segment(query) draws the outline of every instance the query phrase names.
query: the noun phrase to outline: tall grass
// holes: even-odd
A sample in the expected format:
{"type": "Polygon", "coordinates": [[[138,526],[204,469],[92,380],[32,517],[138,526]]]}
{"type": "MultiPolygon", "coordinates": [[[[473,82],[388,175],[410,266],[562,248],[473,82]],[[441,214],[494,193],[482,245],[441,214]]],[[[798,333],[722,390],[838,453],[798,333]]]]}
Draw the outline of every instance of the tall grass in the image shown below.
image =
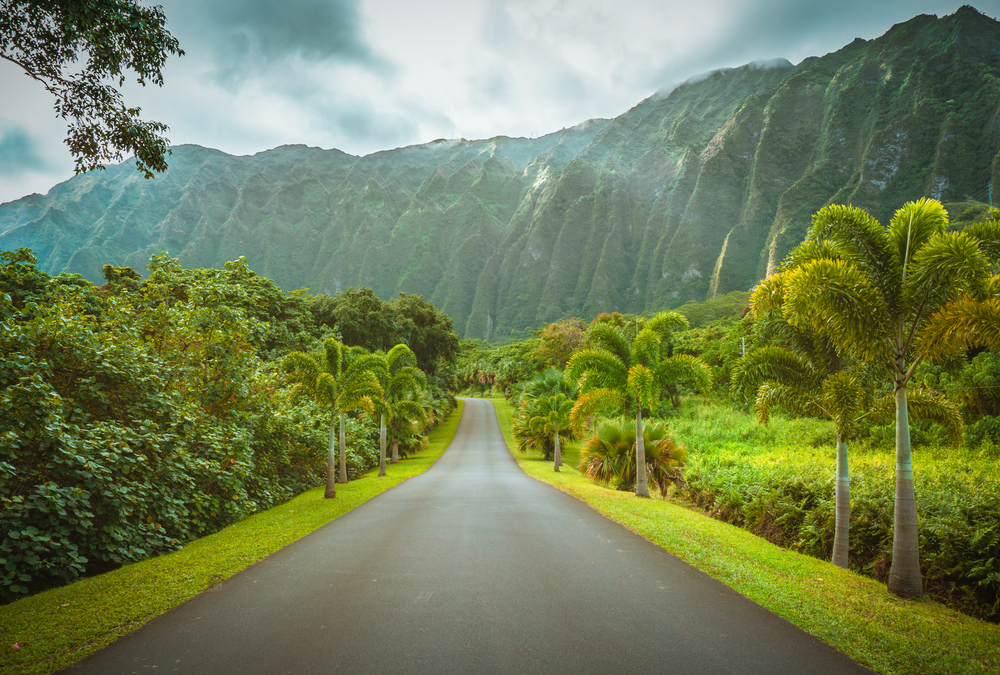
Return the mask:
{"type": "MultiPolygon", "coordinates": [[[[680,495],[721,519],[746,528],[776,543],[826,560],[831,555],[835,517],[834,485],[836,460],[832,423],[815,420],[774,418],[768,427],[759,426],[751,415],[725,406],[695,402],[669,421],[674,435],[688,447],[688,463],[684,474],[691,487],[680,495]]],[[[920,529],[921,560],[928,592],[976,616],[1000,621],[1000,472],[990,453],[945,446],[915,447],[913,460],[920,529]]],[[[849,445],[852,507],[850,556],[852,569],[885,581],[891,561],[895,463],[894,449],[863,442],[849,445]]]]}

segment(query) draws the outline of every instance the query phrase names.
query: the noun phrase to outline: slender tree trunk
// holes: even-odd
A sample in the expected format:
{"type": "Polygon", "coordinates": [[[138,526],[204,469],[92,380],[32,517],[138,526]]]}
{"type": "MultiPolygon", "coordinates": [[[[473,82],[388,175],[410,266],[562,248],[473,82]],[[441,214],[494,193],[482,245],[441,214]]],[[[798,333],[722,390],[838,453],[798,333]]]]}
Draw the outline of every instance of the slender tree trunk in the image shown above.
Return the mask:
{"type": "Polygon", "coordinates": [[[646,464],[644,447],[643,430],[641,414],[641,406],[638,406],[636,416],[636,482],[635,495],[642,497],[649,497],[646,473],[646,464]]]}
{"type": "Polygon", "coordinates": [[[555,434],[555,448],[554,471],[558,472],[559,468],[562,464],[561,453],[560,439],[558,427],[556,427],[555,434]]]}
{"type": "Polygon", "coordinates": [[[391,461],[390,463],[394,464],[399,463],[398,444],[399,444],[398,439],[394,438],[392,442],[392,450],[391,461]]]}
{"type": "Polygon", "coordinates": [[[325,494],[325,498],[336,498],[336,427],[335,420],[331,419],[327,472],[325,494]]]}
{"type": "Polygon", "coordinates": [[[338,482],[344,484],[348,483],[346,463],[346,446],[345,423],[345,416],[341,411],[340,416],[340,468],[338,482]]]}
{"type": "Polygon", "coordinates": [[[835,536],[833,546],[832,564],[848,569],[849,553],[849,523],[851,510],[850,505],[850,482],[848,465],[847,447],[838,433],[836,442],[837,448],[836,505],[835,536]]]}
{"type": "Polygon", "coordinates": [[[888,590],[902,597],[911,597],[922,593],[922,580],[919,561],[919,544],[917,515],[912,472],[911,452],[906,394],[907,388],[904,380],[896,379],[896,486],[894,512],[893,555],[888,581],[888,590]]]}
{"type": "Polygon", "coordinates": [[[380,449],[379,476],[386,476],[386,428],[384,416],[382,414],[380,424],[380,449]]]}

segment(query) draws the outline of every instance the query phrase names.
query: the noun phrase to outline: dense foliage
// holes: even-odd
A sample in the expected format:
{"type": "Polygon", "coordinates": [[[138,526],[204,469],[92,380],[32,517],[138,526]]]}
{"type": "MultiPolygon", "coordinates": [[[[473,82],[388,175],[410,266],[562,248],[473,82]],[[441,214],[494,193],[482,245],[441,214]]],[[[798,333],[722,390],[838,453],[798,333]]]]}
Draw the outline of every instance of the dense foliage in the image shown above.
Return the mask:
{"type": "MultiPolygon", "coordinates": [[[[130,268],[105,267],[106,284],[99,288],[72,274],[52,278],[38,270],[30,250],[0,253],[0,532],[0,599],[6,600],[173,549],[323,482],[330,413],[314,402],[293,396],[286,374],[269,358],[297,344],[315,345],[318,330],[300,296],[286,296],[238,259],[221,270],[185,270],[166,255],[153,256],[145,282],[130,268]]],[[[378,423],[365,415],[346,418],[346,475],[352,478],[378,464],[378,423]]],[[[434,400],[428,392],[426,405],[448,408],[449,396],[434,400]]]]}

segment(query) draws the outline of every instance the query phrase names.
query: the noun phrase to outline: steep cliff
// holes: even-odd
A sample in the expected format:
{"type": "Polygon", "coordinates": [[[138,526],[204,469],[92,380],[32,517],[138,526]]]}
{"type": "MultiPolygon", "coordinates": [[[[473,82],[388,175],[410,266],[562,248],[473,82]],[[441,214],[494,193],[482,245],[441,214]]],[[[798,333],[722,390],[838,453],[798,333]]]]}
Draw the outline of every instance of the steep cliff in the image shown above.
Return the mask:
{"type": "Polygon", "coordinates": [[[1000,24],[967,7],[948,17],[918,16],[872,41],[857,40],[837,52],[792,65],[786,61],[749,65],[696,77],[665,95],[654,96],[613,120],[595,120],[536,139],[497,138],[479,141],[440,141],[357,157],[336,151],[289,145],[242,158],[195,146],[175,147],[167,174],[146,182],[127,164],[74,178],[48,192],[0,206],[0,248],[33,247],[47,272],[72,271],[98,281],[102,263],[127,264],[141,269],[151,253],[166,249],[188,266],[216,266],[244,254],[256,270],[289,289],[305,286],[328,294],[355,284],[369,286],[385,298],[400,291],[422,294],[450,314],[468,337],[495,337],[570,315],[591,316],[603,311],[651,311],[754,285],[804,236],[811,214],[829,202],[853,203],[886,220],[903,201],[927,195],[944,200],[957,215],[1000,176],[1000,24]]]}

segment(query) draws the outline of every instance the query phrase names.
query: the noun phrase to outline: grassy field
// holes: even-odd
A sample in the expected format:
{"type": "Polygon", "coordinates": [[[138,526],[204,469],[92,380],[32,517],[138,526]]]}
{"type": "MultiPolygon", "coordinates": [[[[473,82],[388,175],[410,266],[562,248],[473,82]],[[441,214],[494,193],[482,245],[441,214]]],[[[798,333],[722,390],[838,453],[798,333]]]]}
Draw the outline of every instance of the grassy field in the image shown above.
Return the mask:
{"type": "MultiPolygon", "coordinates": [[[[901,600],[888,592],[883,584],[815,558],[784,549],[746,531],[662,498],[638,499],[632,493],[614,491],[585,479],[573,466],[578,459],[579,445],[569,444],[563,469],[558,473],[538,455],[513,454],[526,473],[585,502],[604,515],[620,523],[879,673],[889,675],[979,673],[1000,673],[1000,626],[979,621],[928,599],[901,600]]],[[[510,430],[512,410],[503,398],[493,399],[509,447],[515,447],[510,430]]]]}
{"type": "Polygon", "coordinates": [[[377,478],[377,467],[360,479],[337,487],[337,499],[323,499],[324,487],[314,488],[279,506],[250,517],[219,532],[187,544],[183,549],[45,592],[0,607],[0,674],[47,674],[71,664],[249,566],[397,484],[428,469],[454,439],[463,403],[451,417],[430,433],[430,446],[420,453],[387,468],[388,476],[377,478]]]}

